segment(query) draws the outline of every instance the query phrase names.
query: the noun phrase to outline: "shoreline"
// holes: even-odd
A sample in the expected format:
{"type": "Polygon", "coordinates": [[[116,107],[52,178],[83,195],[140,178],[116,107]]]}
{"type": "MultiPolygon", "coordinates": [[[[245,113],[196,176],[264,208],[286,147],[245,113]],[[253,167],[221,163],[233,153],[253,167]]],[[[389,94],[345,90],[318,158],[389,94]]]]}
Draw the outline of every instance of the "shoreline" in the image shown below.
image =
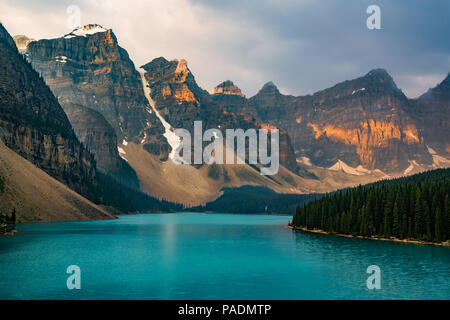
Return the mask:
{"type": "Polygon", "coordinates": [[[442,242],[436,243],[438,242],[432,242],[416,240],[404,239],[392,238],[372,237],[356,235],[343,234],[339,233],[331,233],[323,230],[317,229],[308,229],[304,227],[292,226],[287,226],[287,228],[294,230],[306,232],[327,235],[332,235],[342,237],[353,238],[373,240],[385,241],[401,243],[407,243],[419,245],[432,245],[446,247],[450,247],[450,241],[442,242]]]}
{"type": "Polygon", "coordinates": [[[19,232],[15,229],[15,225],[1,224],[0,225],[0,237],[3,236],[12,236],[18,233],[19,232]]]}

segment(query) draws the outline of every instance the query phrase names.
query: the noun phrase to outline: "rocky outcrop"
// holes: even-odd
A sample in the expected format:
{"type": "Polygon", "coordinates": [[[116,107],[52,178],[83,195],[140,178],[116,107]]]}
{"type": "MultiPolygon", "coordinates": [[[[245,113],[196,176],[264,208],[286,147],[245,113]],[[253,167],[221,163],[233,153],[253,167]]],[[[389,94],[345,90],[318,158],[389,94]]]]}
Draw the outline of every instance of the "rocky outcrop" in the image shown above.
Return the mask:
{"type": "Polygon", "coordinates": [[[217,86],[215,88],[211,89],[209,93],[212,95],[230,95],[234,96],[245,97],[243,93],[241,91],[232,81],[228,80],[223,82],[217,86]]]}
{"type": "Polygon", "coordinates": [[[22,53],[26,53],[28,45],[31,42],[35,40],[27,37],[28,36],[22,35],[17,35],[13,37],[13,38],[16,44],[18,50],[22,53]]]}
{"type": "Polygon", "coordinates": [[[449,139],[450,135],[450,74],[448,74],[446,78],[439,84],[417,99],[414,99],[407,110],[408,114],[414,119],[418,129],[422,134],[427,147],[432,148],[428,151],[435,157],[436,154],[449,158],[450,158],[450,143],[449,139]]]}
{"type": "Polygon", "coordinates": [[[225,81],[210,91],[211,97],[213,100],[223,106],[227,111],[232,112],[239,114],[243,113],[251,115],[256,118],[254,119],[261,120],[257,117],[257,113],[258,114],[254,108],[250,107],[248,103],[248,99],[243,95],[241,91],[233,82],[229,81],[225,81]]]}
{"type": "Polygon", "coordinates": [[[111,219],[115,218],[112,214],[78,194],[59,181],[58,181],[7,147],[0,140],[0,176],[4,177],[5,183],[3,190],[0,189],[0,214],[6,215],[12,222],[45,221],[80,220],[103,219],[111,219]]]}
{"type": "Polygon", "coordinates": [[[129,166],[125,160],[120,157],[117,138],[115,131],[109,123],[104,118],[100,113],[92,109],[77,105],[71,104],[62,104],[63,108],[68,117],[71,124],[78,138],[94,156],[97,164],[98,169],[116,178],[121,182],[135,189],[139,190],[139,182],[133,169],[129,166]]]}
{"type": "Polygon", "coordinates": [[[114,129],[120,141],[142,138],[144,129],[152,128],[154,132],[163,133],[162,128],[155,117],[146,111],[147,102],[143,94],[140,77],[126,51],[119,45],[116,37],[111,29],[106,29],[98,25],[87,25],[59,38],[35,41],[28,44],[26,53],[32,64],[39,72],[62,104],[75,104],[99,111],[114,129]]]}
{"type": "Polygon", "coordinates": [[[0,26],[0,137],[7,146],[61,182],[83,195],[89,196],[97,184],[94,158],[83,146],[78,140],[65,113],[52,93],[38,74],[18,51],[13,40],[1,24],[0,26]]]}
{"type": "Polygon", "coordinates": [[[85,107],[72,104],[63,104],[63,108],[69,119],[79,140],[94,154],[98,168],[99,168],[105,171],[114,171],[121,170],[123,166],[117,149],[117,137],[114,130],[104,118],[101,114],[94,110],[85,107]]]}

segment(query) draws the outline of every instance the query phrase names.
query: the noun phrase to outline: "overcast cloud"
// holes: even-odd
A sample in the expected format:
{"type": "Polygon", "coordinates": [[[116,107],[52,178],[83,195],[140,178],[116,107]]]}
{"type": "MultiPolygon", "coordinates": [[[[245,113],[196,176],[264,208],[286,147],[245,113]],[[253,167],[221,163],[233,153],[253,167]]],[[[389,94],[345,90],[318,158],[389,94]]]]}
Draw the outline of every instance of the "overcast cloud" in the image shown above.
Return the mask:
{"type": "Polygon", "coordinates": [[[358,77],[375,68],[385,68],[393,77],[399,87],[410,97],[416,97],[441,81],[450,70],[450,18],[450,0],[425,1],[413,0],[226,0],[94,0],[66,1],[2,0],[0,4],[0,20],[12,35],[24,34],[35,39],[59,37],[71,31],[66,28],[67,6],[75,4],[81,8],[81,24],[97,23],[114,30],[120,45],[126,49],[137,66],[163,55],[166,59],[185,58],[199,85],[208,90],[222,81],[231,79],[249,96],[253,96],[267,81],[273,81],[285,94],[304,95],[329,87],[338,82],[358,77]],[[381,7],[381,30],[367,30],[366,25],[366,7],[374,3],[381,7]]]}

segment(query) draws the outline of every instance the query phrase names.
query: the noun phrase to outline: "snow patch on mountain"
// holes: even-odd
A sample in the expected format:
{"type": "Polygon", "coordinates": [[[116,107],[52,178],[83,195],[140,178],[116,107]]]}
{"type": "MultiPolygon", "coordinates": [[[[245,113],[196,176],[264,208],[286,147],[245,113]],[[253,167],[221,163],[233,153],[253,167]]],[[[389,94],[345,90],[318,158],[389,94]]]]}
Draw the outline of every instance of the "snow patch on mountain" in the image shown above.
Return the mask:
{"type": "MultiPolygon", "coordinates": [[[[165,133],[163,135],[171,147],[171,151],[168,157],[174,161],[180,161],[177,151],[181,144],[181,139],[174,133],[171,125],[164,118],[159,112],[156,108],[155,102],[153,100],[150,95],[150,91],[151,92],[146,79],[145,76],[146,71],[142,68],[138,69],[139,74],[140,72],[144,93],[144,94],[149,104],[162,124],[165,129],[165,133]]],[[[147,112],[151,114],[151,109],[147,108],[147,112]]]]}
{"type": "Polygon", "coordinates": [[[126,152],[121,147],[117,147],[119,154],[120,157],[124,160],[128,162],[128,158],[127,160],[125,156],[126,154],[126,152]]]}
{"type": "Polygon", "coordinates": [[[85,26],[74,29],[71,33],[65,35],[64,37],[65,39],[69,39],[77,36],[81,36],[86,37],[86,36],[108,31],[108,29],[106,29],[99,25],[93,24],[89,24],[91,25],[85,25],[85,26]]]}
{"type": "Polygon", "coordinates": [[[360,165],[358,167],[354,168],[348,165],[344,162],[340,160],[338,160],[334,165],[328,168],[329,170],[336,171],[341,171],[349,174],[356,175],[360,175],[369,174],[373,172],[365,168],[360,165]]]}
{"type": "Polygon", "coordinates": [[[55,56],[55,61],[63,63],[66,63],[68,59],[66,56],[57,56],[56,58],[55,56]]]}
{"type": "Polygon", "coordinates": [[[303,156],[299,159],[297,159],[297,162],[301,163],[308,166],[312,166],[312,164],[310,160],[311,159],[305,156],[303,156]]]}
{"type": "Polygon", "coordinates": [[[355,90],[350,94],[353,95],[357,93],[357,92],[364,91],[367,89],[365,88],[361,88],[356,90],[355,90]]]}

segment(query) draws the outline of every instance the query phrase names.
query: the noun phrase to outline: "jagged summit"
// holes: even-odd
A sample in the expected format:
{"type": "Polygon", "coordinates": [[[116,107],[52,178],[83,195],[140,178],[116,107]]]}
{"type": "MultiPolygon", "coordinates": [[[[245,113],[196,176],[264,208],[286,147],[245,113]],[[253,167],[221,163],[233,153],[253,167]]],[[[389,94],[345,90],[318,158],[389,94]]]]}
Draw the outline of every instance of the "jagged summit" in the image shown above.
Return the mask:
{"type": "Polygon", "coordinates": [[[274,94],[280,94],[280,93],[276,85],[271,81],[270,81],[266,83],[265,83],[258,93],[257,94],[257,95],[262,94],[269,94],[267,93],[274,94]]]}
{"type": "Polygon", "coordinates": [[[367,79],[373,83],[370,84],[373,84],[377,86],[381,84],[388,88],[393,88],[391,89],[399,90],[392,77],[385,69],[377,68],[379,69],[374,69],[368,72],[362,79],[367,79]]]}
{"type": "Polygon", "coordinates": [[[11,47],[16,48],[16,47],[15,43],[13,39],[5,28],[1,22],[0,23],[0,40],[3,40],[7,42],[11,47]]]}
{"type": "Polygon", "coordinates": [[[216,88],[211,89],[209,93],[212,95],[221,94],[228,95],[232,95],[244,97],[246,96],[241,92],[240,88],[235,85],[231,80],[227,80],[214,87],[216,88]]]}
{"type": "Polygon", "coordinates": [[[27,49],[29,43],[35,41],[35,40],[28,37],[24,35],[15,35],[13,38],[16,44],[17,48],[21,53],[25,53],[27,49]]]}
{"type": "Polygon", "coordinates": [[[88,24],[81,27],[81,26],[76,28],[71,32],[70,33],[65,35],[64,37],[65,39],[69,39],[78,36],[82,36],[84,37],[98,33],[101,33],[109,31],[111,29],[107,29],[98,24],[88,24]]]}
{"type": "Polygon", "coordinates": [[[277,88],[275,84],[271,81],[268,82],[263,85],[262,89],[273,88],[277,88]]]}
{"type": "Polygon", "coordinates": [[[369,71],[366,75],[367,76],[371,76],[386,77],[390,77],[389,73],[386,70],[382,68],[377,68],[369,71]]]}
{"type": "Polygon", "coordinates": [[[438,84],[437,88],[440,90],[445,90],[446,92],[450,92],[450,72],[449,72],[446,77],[442,82],[438,84]]]}

